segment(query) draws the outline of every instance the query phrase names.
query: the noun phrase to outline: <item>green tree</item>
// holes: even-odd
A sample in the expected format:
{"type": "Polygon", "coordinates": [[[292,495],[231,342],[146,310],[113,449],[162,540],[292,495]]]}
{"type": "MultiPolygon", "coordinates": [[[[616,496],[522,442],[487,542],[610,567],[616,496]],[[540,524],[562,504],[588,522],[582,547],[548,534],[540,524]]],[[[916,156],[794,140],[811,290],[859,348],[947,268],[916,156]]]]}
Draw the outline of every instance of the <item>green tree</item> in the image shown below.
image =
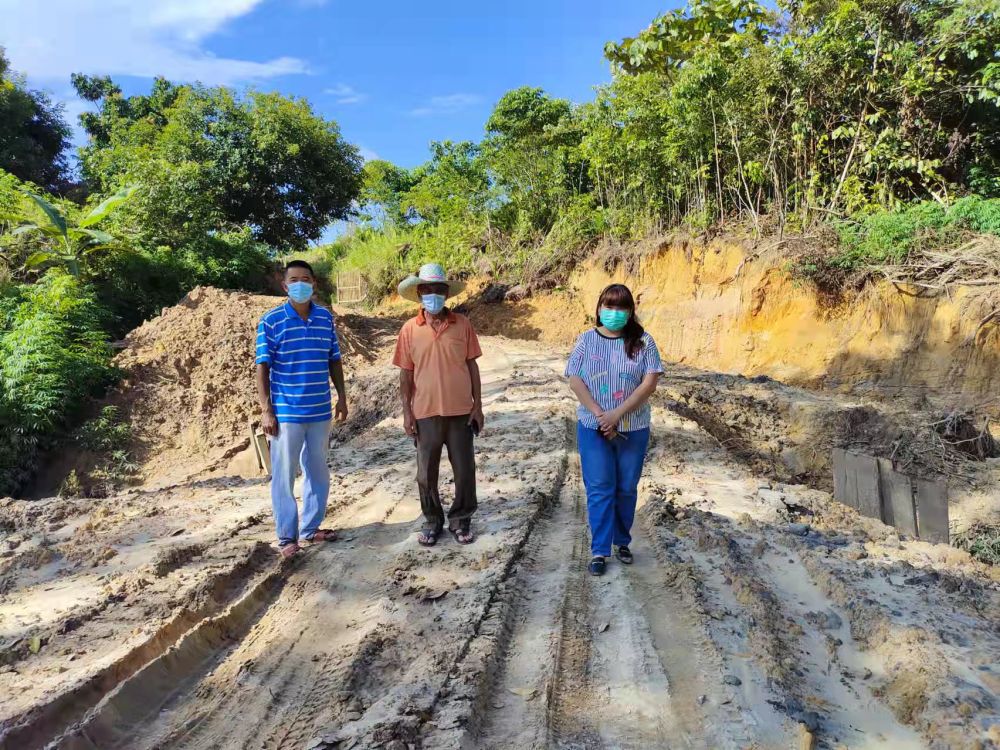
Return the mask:
{"type": "Polygon", "coordinates": [[[519,219],[536,229],[547,230],[554,224],[559,210],[573,194],[585,192],[589,189],[587,168],[578,151],[583,134],[569,101],[549,97],[540,88],[522,87],[508,92],[499,100],[486,124],[486,136],[482,148],[484,157],[508,208],[499,215],[507,214],[507,220],[500,223],[509,225],[519,219]]]}
{"type": "Polygon", "coordinates": [[[0,47],[0,169],[6,170],[20,179],[37,184],[48,189],[58,189],[64,186],[66,171],[65,151],[69,143],[70,129],[64,119],[61,106],[53,103],[45,93],[29,89],[23,77],[12,73],[2,47],[0,47]]]}
{"type": "Polygon", "coordinates": [[[928,198],[943,202],[971,190],[988,195],[997,194],[1000,159],[1000,57],[995,40],[1000,36],[1000,19],[995,0],[919,0],[901,5],[889,0],[785,0],[775,12],[746,0],[695,0],[688,8],[663,15],[637,36],[605,48],[616,69],[615,79],[592,110],[585,151],[595,169],[603,200],[625,200],[676,221],[678,216],[700,216],[712,221],[740,215],[758,223],[764,214],[808,222],[817,211],[850,212],[928,198]]]}
{"type": "Polygon", "coordinates": [[[88,182],[103,192],[134,182],[142,185],[130,212],[140,242],[146,245],[177,245],[210,232],[250,225],[256,238],[274,247],[300,247],[317,238],[330,222],[349,217],[361,187],[362,161],[356,148],[342,139],[337,124],[317,116],[305,100],[287,98],[275,93],[252,92],[240,99],[227,89],[175,85],[158,78],[149,95],[126,97],[108,78],[73,77],[78,93],[98,104],[100,110],[82,121],[92,141],[81,151],[81,167],[88,182]]]}
{"type": "Polygon", "coordinates": [[[404,226],[410,220],[403,208],[403,195],[414,187],[418,180],[412,171],[397,166],[385,160],[373,160],[365,163],[363,173],[363,185],[360,195],[360,201],[376,225],[386,224],[398,227],[404,226]]]}
{"type": "Polygon", "coordinates": [[[490,198],[490,186],[485,164],[480,157],[479,146],[467,141],[456,143],[449,141],[431,143],[432,156],[429,161],[413,170],[411,174],[413,186],[400,196],[400,204],[403,214],[415,221],[421,221],[433,225],[484,218],[490,198]]]}

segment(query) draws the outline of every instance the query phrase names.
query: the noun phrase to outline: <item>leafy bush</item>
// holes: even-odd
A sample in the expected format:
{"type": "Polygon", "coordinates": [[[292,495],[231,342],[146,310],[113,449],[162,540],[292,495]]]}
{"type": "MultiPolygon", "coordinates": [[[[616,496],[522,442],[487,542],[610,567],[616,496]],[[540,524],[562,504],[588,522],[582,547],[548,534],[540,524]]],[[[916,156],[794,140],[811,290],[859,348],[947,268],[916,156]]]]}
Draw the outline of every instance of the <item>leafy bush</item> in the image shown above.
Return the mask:
{"type": "Polygon", "coordinates": [[[389,226],[380,230],[365,228],[331,246],[341,256],[333,265],[331,273],[352,270],[360,271],[366,282],[370,302],[377,302],[394,291],[400,280],[408,274],[416,272],[422,264],[433,261],[440,263],[453,275],[467,274],[474,271],[474,256],[482,240],[485,228],[472,221],[445,221],[438,224],[422,224],[402,229],[389,226]]]}
{"type": "Polygon", "coordinates": [[[122,420],[117,407],[109,405],[104,407],[98,416],[84,423],[76,430],[74,437],[77,443],[86,450],[96,455],[96,463],[83,480],[73,471],[60,488],[60,496],[77,496],[86,494],[92,496],[105,496],[129,479],[138,471],[138,464],[133,460],[128,448],[131,432],[130,424],[122,420]]]}
{"type": "Polygon", "coordinates": [[[89,398],[97,395],[116,378],[103,326],[105,317],[92,290],[78,279],[59,271],[51,270],[34,285],[9,286],[0,299],[0,494],[13,494],[24,488],[38,469],[40,455],[79,418],[89,398]]]}
{"type": "Polygon", "coordinates": [[[990,233],[1000,236],[1000,199],[985,199],[974,195],[957,201],[949,207],[929,201],[914,204],[892,211],[877,211],[863,218],[860,223],[842,232],[841,239],[846,249],[837,263],[846,267],[883,262],[897,263],[905,260],[909,253],[917,249],[931,249],[960,242],[964,233],[990,233]]]}
{"type": "Polygon", "coordinates": [[[145,320],[157,315],[163,308],[174,304],[196,285],[205,285],[262,292],[266,290],[266,275],[272,263],[269,248],[253,239],[249,229],[206,236],[202,241],[186,245],[177,250],[164,246],[134,251],[121,252],[101,258],[93,272],[94,284],[100,301],[110,312],[109,328],[115,336],[121,336],[145,320]]]}
{"type": "Polygon", "coordinates": [[[130,424],[121,420],[118,408],[112,405],[108,405],[103,408],[98,416],[83,423],[75,432],[75,439],[84,449],[96,453],[109,453],[127,448],[131,433],[130,424]]]}
{"type": "Polygon", "coordinates": [[[980,561],[992,565],[1000,565],[1000,525],[977,524],[955,537],[954,542],[955,546],[968,552],[971,556],[980,561]]]}

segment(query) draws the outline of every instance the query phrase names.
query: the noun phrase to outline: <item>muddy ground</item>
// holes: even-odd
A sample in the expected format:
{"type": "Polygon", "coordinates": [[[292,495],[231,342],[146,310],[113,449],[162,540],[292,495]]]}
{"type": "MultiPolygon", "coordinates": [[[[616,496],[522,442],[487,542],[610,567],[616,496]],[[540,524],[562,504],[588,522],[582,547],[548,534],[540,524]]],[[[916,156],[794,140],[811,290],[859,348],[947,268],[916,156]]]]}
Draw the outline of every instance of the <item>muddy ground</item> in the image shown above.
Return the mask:
{"type": "Polygon", "coordinates": [[[384,352],[354,380],[357,422],[337,434],[329,457],[335,481],[327,521],[342,537],[282,565],[273,547],[266,479],[212,477],[85,500],[1,501],[0,516],[0,747],[6,748],[806,748],[1000,748],[1000,582],[996,572],[950,547],[911,540],[832,501],[824,489],[778,481],[775,471],[740,456],[671,398],[683,379],[669,376],[656,403],[650,455],[642,481],[632,568],[612,562],[605,578],[589,577],[585,501],[574,444],[572,399],[561,378],[562,352],[524,342],[484,338],[484,396],[488,425],[478,443],[480,506],[477,543],[464,548],[447,537],[430,551],[419,547],[412,444],[402,433],[384,352]]]}

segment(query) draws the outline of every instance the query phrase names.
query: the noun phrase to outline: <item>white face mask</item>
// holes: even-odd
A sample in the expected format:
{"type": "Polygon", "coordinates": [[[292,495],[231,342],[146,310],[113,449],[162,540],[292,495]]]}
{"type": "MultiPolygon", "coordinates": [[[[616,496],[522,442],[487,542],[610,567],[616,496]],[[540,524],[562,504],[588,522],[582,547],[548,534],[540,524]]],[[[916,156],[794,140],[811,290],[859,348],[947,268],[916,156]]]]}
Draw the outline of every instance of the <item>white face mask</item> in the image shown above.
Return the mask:
{"type": "Polygon", "coordinates": [[[444,307],[446,296],[442,294],[425,294],[421,296],[421,301],[425,310],[432,315],[437,315],[444,307]]]}

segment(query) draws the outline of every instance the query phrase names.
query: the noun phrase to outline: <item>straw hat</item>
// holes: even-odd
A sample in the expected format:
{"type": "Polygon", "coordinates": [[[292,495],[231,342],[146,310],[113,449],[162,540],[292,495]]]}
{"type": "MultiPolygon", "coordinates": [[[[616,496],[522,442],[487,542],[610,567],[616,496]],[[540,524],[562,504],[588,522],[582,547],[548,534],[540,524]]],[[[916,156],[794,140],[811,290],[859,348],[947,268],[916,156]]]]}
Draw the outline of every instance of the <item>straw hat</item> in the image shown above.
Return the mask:
{"type": "Polygon", "coordinates": [[[436,263],[427,263],[421,267],[417,275],[411,275],[398,284],[398,292],[401,297],[419,303],[420,298],[416,288],[421,284],[447,284],[449,288],[446,296],[451,297],[461,292],[467,286],[464,282],[449,280],[442,266],[436,263]]]}

